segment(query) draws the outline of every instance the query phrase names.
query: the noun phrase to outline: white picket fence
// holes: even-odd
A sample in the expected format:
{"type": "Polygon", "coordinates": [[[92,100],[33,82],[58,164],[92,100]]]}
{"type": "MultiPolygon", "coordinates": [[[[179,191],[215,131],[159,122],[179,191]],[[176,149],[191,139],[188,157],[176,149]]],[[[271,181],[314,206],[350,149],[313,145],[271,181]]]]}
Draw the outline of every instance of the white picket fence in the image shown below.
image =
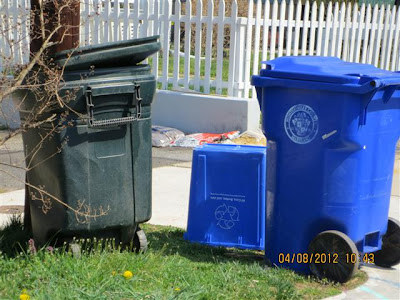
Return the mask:
{"type": "Polygon", "coordinates": [[[29,14],[30,0],[0,0],[0,71],[2,66],[8,66],[12,63],[16,63],[19,64],[28,62],[29,44],[28,32],[29,24],[29,14]]]}
{"type": "MultiPolygon", "coordinates": [[[[212,0],[188,0],[184,2],[169,0],[81,0],[81,45],[95,44],[154,35],[161,35],[162,52],[153,56],[150,60],[153,70],[162,89],[192,90],[207,93],[225,94],[230,96],[247,97],[256,97],[250,83],[250,77],[259,71],[262,61],[285,55],[312,55],[335,56],[351,62],[371,63],[381,68],[391,70],[400,70],[400,7],[343,4],[306,2],[303,7],[301,1],[296,2],[292,0],[288,3],[284,0],[280,3],[258,0],[219,0],[216,6],[212,0]],[[247,14],[239,16],[238,1],[247,2],[247,14]]],[[[10,10],[8,23],[18,19],[14,5],[6,8],[2,6],[1,10],[10,10]]],[[[19,51],[19,56],[13,58],[20,63],[26,61],[26,51],[19,51]]],[[[21,3],[27,0],[0,0],[1,3],[21,3]]],[[[1,52],[5,43],[0,40],[1,52]]],[[[7,32],[11,37],[16,32],[7,32]]],[[[21,4],[21,9],[28,7],[21,4]]],[[[19,42],[26,44],[26,39],[19,42]]]]}

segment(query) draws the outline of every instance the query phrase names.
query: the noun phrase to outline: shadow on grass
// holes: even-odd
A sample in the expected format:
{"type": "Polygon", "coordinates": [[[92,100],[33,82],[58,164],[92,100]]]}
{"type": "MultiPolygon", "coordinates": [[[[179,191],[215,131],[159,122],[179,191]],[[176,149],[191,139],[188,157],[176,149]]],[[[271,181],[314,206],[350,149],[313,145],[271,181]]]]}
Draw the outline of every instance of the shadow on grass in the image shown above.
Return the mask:
{"type": "MultiPolygon", "coordinates": [[[[189,242],[183,239],[184,230],[172,227],[156,226],[147,224],[143,226],[149,243],[149,251],[156,253],[162,253],[162,255],[179,255],[196,262],[224,262],[235,261],[244,264],[251,264],[258,263],[264,266],[264,259],[263,252],[259,251],[243,250],[220,247],[213,247],[189,242]]],[[[29,232],[24,228],[22,220],[20,216],[13,216],[5,227],[0,230],[0,252],[6,257],[15,257],[22,252],[26,253],[29,249],[29,241],[31,237],[29,232]]]]}
{"type": "Polygon", "coordinates": [[[0,229],[0,251],[4,256],[9,257],[13,257],[17,256],[21,252],[26,252],[28,248],[28,242],[30,238],[30,233],[24,228],[23,223],[21,216],[17,215],[13,215],[5,226],[5,227],[0,229]]]}
{"type": "Polygon", "coordinates": [[[145,225],[144,229],[149,243],[149,251],[162,252],[163,255],[179,255],[187,258],[193,261],[200,262],[221,262],[236,261],[245,264],[253,264],[256,262],[264,266],[264,253],[260,251],[246,250],[242,250],[231,248],[215,247],[194,243],[184,240],[183,235],[185,230],[169,227],[157,227],[150,225],[145,225]]]}

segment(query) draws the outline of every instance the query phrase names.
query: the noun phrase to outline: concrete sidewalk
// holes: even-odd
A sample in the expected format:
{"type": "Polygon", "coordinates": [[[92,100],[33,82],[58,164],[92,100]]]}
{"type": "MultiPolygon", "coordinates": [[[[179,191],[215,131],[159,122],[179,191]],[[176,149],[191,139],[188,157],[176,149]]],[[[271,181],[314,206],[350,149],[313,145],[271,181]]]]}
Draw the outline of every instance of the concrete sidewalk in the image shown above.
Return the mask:
{"type": "MultiPolygon", "coordinates": [[[[153,202],[152,217],[149,223],[157,225],[168,225],[182,228],[186,228],[188,209],[191,170],[186,163],[178,163],[174,166],[162,167],[153,169],[153,202]]],[[[24,190],[18,190],[6,193],[0,193],[0,228],[4,226],[15,212],[23,211],[25,192],[24,190]]]]}

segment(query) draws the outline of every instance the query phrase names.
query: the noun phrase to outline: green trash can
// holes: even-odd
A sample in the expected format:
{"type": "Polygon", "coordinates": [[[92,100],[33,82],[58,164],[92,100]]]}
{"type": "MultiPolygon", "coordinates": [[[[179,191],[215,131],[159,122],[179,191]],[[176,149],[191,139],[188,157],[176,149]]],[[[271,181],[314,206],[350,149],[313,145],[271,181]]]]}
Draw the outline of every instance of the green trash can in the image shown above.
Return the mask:
{"type": "MultiPolygon", "coordinates": [[[[118,241],[129,244],[133,241],[136,248],[144,249],[147,245],[144,234],[137,225],[150,219],[151,215],[151,105],[156,87],[156,82],[149,65],[138,63],[161,48],[157,37],[82,48],[72,51],[66,51],[56,54],[55,61],[65,66],[64,83],[59,91],[60,96],[68,96],[68,114],[60,107],[48,110],[39,117],[43,120],[52,114],[56,116],[55,122],[46,122],[23,133],[24,148],[28,170],[26,192],[30,222],[34,239],[40,244],[56,239],[60,241],[69,241],[73,238],[114,238],[118,241]],[[50,195],[63,202],[51,199],[50,195]],[[63,59],[69,57],[68,61],[63,59]]],[[[23,99],[20,112],[22,122],[30,120],[32,108],[36,105],[36,99],[31,91],[19,91],[19,98],[23,99]]]]}

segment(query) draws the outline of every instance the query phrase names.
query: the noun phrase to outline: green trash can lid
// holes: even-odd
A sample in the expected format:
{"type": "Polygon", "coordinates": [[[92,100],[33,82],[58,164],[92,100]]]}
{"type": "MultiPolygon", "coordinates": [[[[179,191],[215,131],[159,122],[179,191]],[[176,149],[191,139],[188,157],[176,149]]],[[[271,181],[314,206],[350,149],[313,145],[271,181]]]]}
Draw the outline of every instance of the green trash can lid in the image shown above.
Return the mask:
{"type": "Polygon", "coordinates": [[[122,41],[112,42],[101,44],[81,47],[58,52],[53,57],[56,63],[60,66],[64,66],[66,71],[75,70],[86,70],[92,67],[97,68],[122,67],[136,65],[161,49],[161,45],[158,41],[159,36],[152,36],[144,38],[122,41]]]}

